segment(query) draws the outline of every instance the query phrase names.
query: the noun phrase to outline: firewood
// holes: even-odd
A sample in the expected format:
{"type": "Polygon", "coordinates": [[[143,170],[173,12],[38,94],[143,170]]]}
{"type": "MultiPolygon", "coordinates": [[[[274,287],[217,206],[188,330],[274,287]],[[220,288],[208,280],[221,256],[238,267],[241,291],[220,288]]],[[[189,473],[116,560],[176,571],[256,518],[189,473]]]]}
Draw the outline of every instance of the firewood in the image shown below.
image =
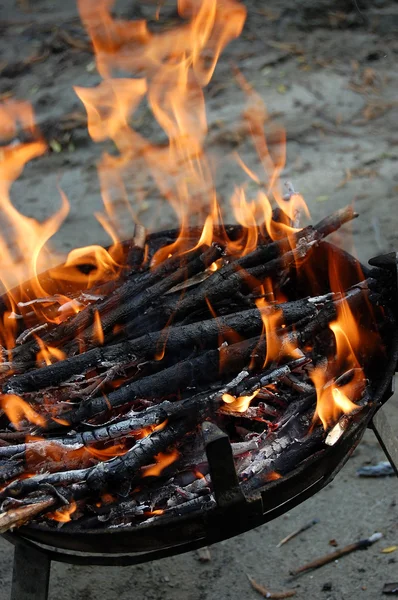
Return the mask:
{"type": "Polygon", "coordinates": [[[285,239],[258,248],[251,253],[223,267],[217,271],[197,289],[189,290],[183,299],[179,298],[162,301],[162,312],[155,308],[143,317],[141,316],[128,323],[126,329],[128,336],[136,336],[145,331],[152,331],[162,328],[172,317],[175,322],[183,318],[208,302],[214,306],[221,300],[232,296],[247,286],[255,287],[258,281],[290,268],[294,268],[296,260],[303,260],[324,237],[337,229],[346,222],[357,216],[350,207],[335,213],[314,227],[309,227],[295,234],[298,246],[292,250],[287,249],[293,241],[285,239]]]}
{"type": "MultiPolygon", "coordinates": [[[[128,280],[109,297],[103,301],[90,306],[65,323],[53,328],[50,332],[42,337],[43,342],[52,345],[63,343],[84,331],[93,324],[96,310],[99,315],[110,314],[131,298],[135,298],[146,291],[145,299],[155,297],[147,293],[150,288],[159,284],[163,285],[166,289],[185,279],[197,271],[210,265],[220,255],[221,249],[216,245],[203,252],[203,248],[199,248],[191,252],[185,259],[180,257],[166,261],[153,271],[145,274],[138,280],[128,280]]],[[[36,341],[15,348],[13,354],[16,363],[28,363],[34,361],[36,355],[40,348],[36,341]]]]}
{"type": "Polygon", "coordinates": [[[73,483],[85,483],[87,496],[96,491],[105,490],[109,483],[117,484],[124,480],[136,477],[140,469],[151,461],[153,457],[177,442],[182,436],[194,426],[195,422],[191,417],[166,426],[163,430],[154,433],[138,441],[131,450],[106,462],[101,462],[92,467],[46,474],[35,475],[29,478],[14,481],[0,491],[0,500],[8,496],[17,497],[35,492],[43,486],[66,486],[73,483]]]}
{"type": "Polygon", "coordinates": [[[39,514],[47,511],[56,504],[56,498],[49,496],[47,496],[40,499],[36,502],[0,513],[0,533],[2,534],[11,529],[24,525],[39,515],[39,514]]]}
{"type": "MultiPolygon", "coordinates": [[[[136,339],[124,341],[114,345],[95,348],[45,367],[25,372],[21,375],[11,377],[3,387],[3,392],[19,394],[51,386],[57,385],[75,375],[104,364],[122,364],[136,358],[152,358],[161,349],[170,354],[175,353],[180,349],[197,345],[212,345],[225,338],[231,330],[239,335],[250,337],[260,332],[263,326],[260,314],[271,315],[282,310],[283,323],[287,325],[294,323],[303,318],[315,316],[317,309],[316,304],[305,299],[284,303],[271,305],[261,310],[261,314],[257,308],[202,321],[183,326],[168,327],[160,331],[146,334],[136,339]]],[[[22,365],[16,366],[18,370],[23,369],[22,365]]]]}
{"type": "MultiPolygon", "coordinates": [[[[216,228],[213,245],[191,249],[195,235],[178,241],[182,254],[167,258],[158,266],[152,258],[157,250],[175,242],[176,232],[146,237],[138,230],[136,241],[123,247],[124,267],[114,282],[99,281],[89,298],[81,296],[80,313],[59,324],[49,322],[45,329],[28,306],[22,307],[17,332],[19,343],[2,369],[4,412],[11,406],[6,394],[17,394],[41,417],[40,428],[21,415],[0,432],[0,497],[5,528],[38,519],[52,519],[52,512],[61,504],[79,503],[75,517],[83,528],[142,523],[145,527],[165,517],[176,517],[216,506],[200,423],[212,422],[230,435],[232,454],[242,491],[250,495],[273,478],[285,476],[309,456],[325,450],[326,431],[314,418],[317,397],[311,379],[313,370],[331,364],[336,348],[329,326],[347,305],[358,318],[358,325],[373,331],[395,317],[388,312],[388,293],[381,269],[361,269],[366,276],[363,282],[358,261],[324,241],[325,237],[357,215],[348,207],[319,222],[274,241],[260,233],[256,249],[244,256],[227,255],[216,228]],[[37,334],[45,344],[61,348],[68,358],[41,368],[36,368],[37,334]],[[327,270],[329,253],[349,269],[342,292],[332,293],[327,270]],[[100,319],[104,338],[94,339],[94,316],[100,319]],[[311,276],[315,278],[314,297],[305,297],[311,276]],[[36,512],[31,505],[53,501],[36,512]],[[264,333],[264,319],[273,325],[264,333]],[[105,289],[105,297],[94,293],[105,289]],[[257,300],[263,297],[265,308],[257,300]]],[[[359,368],[348,362],[340,373],[332,370],[324,387],[351,384],[350,398],[360,409],[370,400],[372,385],[364,382],[368,376],[366,350],[358,349],[359,368]]],[[[57,312],[57,298],[47,302],[49,314],[57,312]]],[[[239,233],[230,228],[231,239],[239,233]]]]}
{"type": "Polygon", "coordinates": [[[383,533],[375,533],[369,537],[350,544],[329,554],[314,560],[298,568],[291,570],[290,573],[294,577],[311,570],[317,569],[324,565],[334,561],[348,554],[358,550],[362,550],[368,548],[383,537],[383,533]]]}
{"type": "MultiPolygon", "coordinates": [[[[52,437],[26,443],[7,446],[0,448],[0,459],[18,457],[19,460],[30,449],[45,453],[47,445],[57,444],[62,447],[74,449],[85,446],[112,441],[148,427],[158,425],[164,422],[171,422],[176,419],[188,418],[198,413],[202,419],[214,412],[223,404],[222,397],[225,392],[235,392],[235,379],[215,391],[203,392],[175,402],[164,401],[158,405],[137,413],[130,417],[116,422],[62,438],[52,437]]],[[[261,380],[263,385],[277,381],[301,367],[309,359],[299,358],[279,367],[262,371],[261,380]]],[[[252,389],[252,381],[248,379],[248,386],[246,394],[252,389]]]]}

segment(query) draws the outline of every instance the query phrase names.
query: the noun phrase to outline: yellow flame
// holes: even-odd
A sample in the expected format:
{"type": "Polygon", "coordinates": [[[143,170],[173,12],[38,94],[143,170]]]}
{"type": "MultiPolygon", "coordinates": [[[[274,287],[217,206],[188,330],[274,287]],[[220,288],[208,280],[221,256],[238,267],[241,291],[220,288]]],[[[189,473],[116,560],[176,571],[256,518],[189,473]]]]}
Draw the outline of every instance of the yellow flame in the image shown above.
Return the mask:
{"type": "Polygon", "coordinates": [[[224,402],[228,405],[225,408],[234,412],[245,412],[249,407],[252,400],[256,397],[260,390],[256,390],[253,394],[246,396],[242,396],[237,398],[227,393],[223,394],[222,398],[224,402]]]}

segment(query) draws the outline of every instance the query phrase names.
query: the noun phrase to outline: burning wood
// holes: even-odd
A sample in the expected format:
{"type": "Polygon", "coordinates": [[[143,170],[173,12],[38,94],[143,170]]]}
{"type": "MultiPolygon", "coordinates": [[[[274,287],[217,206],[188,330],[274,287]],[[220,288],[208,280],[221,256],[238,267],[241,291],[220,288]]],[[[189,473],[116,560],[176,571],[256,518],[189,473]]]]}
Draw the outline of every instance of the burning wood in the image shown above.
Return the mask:
{"type": "Polygon", "coordinates": [[[25,319],[17,320],[19,345],[9,352],[10,371],[3,373],[2,407],[6,415],[0,437],[2,529],[15,527],[32,519],[44,519],[48,524],[78,520],[90,526],[115,526],[150,521],[215,506],[199,425],[209,419],[230,433],[238,476],[244,491],[252,490],[290,472],[297,464],[323,446],[328,432],[345,412],[355,414],[367,401],[366,375],[353,350],[347,350],[340,370],[336,370],[337,335],[333,327],[342,312],[358,312],[365,323],[371,314],[373,328],[382,317],[378,304],[383,303],[376,272],[364,279],[355,275],[346,290],[337,289],[328,281],[316,297],[303,296],[306,269],[321,273],[326,268],[322,238],[356,215],[348,208],[286,239],[264,241],[244,258],[228,253],[222,241],[169,258],[151,271],[151,248],[145,261],[117,284],[109,298],[100,297],[64,322],[48,324],[39,342],[24,334],[25,319]],[[315,401],[334,389],[330,398],[350,397],[349,407],[331,405],[326,429],[320,424],[315,401]],[[34,355],[50,344],[66,358],[34,369],[34,355]],[[204,280],[199,279],[192,288],[167,293],[177,283],[207,269],[216,260],[217,268],[204,280]],[[145,333],[130,325],[143,319],[148,324],[150,315],[164,328],[145,333]],[[77,354],[72,333],[82,331],[86,350],[77,354]],[[60,507],[72,503],[75,508],[56,519],[60,507]],[[94,323],[100,323],[103,337],[93,334],[94,323]],[[323,372],[322,383],[318,388],[314,372],[323,372]],[[264,280],[269,291],[264,300],[264,280]],[[21,436],[11,437],[15,427],[21,436]]]}
{"type": "MultiPolygon", "coordinates": [[[[0,237],[1,277],[7,292],[0,301],[1,384],[0,407],[0,527],[2,531],[36,520],[50,527],[110,527],[137,526],[215,508],[218,497],[203,439],[211,428],[230,439],[230,466],[235,464],[236,494],[249,493],[282,478],[331,441],[335,446],[369,403],[378,378],[378,366],[396,323],[391,308],[391,282],[381,269],[367,269],[354,258],[324,239],[358,216],[350,207],[337,211],[313,226],[297,227],[301,218],[309,215],[302,197],[289,183],[284,197],[278,177],[283,167],[283,146],[270,155],[263,131],[267,111],[240,73],[235,76],[249,98],[244,117],[266,175],[255,199],[246,201],[243,185],[231,202],[238,225],[224,226],[211,179],[211,165],[204,150],[206,127],[203,88],[209,83],[220,52],[243,28],[246,8],[234,0],[181,1],[181,21],[172,32],[152,33],[142,21],[123,24],[111,16],[111,2],[78,1],[81,18],[90,36],[102,82],[93,89],[74,88],[86,108],[90,135],[96,141],[112,139],[119,154],[103,156],[99,166],[108,218],[99,218],[114,242],[107,250],[98,246],[72,250],[63,266],[43,265],[41,250],[67,215],[68,201],[61,191],[61,210],[41,225],[16,212],[9,198],[10,182],[17,177],[26,161],[43,153],[47,147],[34,123],[32,108],[25,103],[11,102],[0,106],[0,138],[7,141],[0,154],[0,195],[8,222],[18,234],[17,255],[25,257],[18,288],[12,282],[17,264],[6,241],[0,237]],[[123,178],[135,160],[135,172],[145,160],[163,197],[168,198],[180,220],[180,230],[147,235],[139,225],[132,241],[121,243],[122,223],[109,201],[116,188],[124,196],[123,178]],[[144,97],[170,142],[156,146],[130,127],[131,115],[144,97]],[[198,199],[206,201],[206,215],[199,210],[198,199]],[[21,129],[28,140],[25,144],[16,136],[21,129]]],[[[257,182],[260,178],[236,156],[245,174],[257,182]]]]}

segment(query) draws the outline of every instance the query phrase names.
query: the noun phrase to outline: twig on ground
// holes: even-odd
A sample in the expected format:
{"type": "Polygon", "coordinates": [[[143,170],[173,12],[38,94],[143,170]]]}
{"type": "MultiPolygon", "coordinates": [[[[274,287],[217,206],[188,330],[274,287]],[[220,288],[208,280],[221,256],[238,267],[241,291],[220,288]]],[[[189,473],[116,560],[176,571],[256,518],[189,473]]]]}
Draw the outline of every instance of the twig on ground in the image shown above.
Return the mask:
{"type": "Polygon", "coordinates": [[[316,569],[342,557],[352,552],[359,550],[366,549],[374,543],[381,539],[383,535],[382,533],[375,533],[369,537],[348,545],[332,553],[314,560],[296,569],[290,571],[291,576],[296,576],[310,570],[316,569]]]}
{"type": "Polygon", "coordinates": [[[296,594],[296,590],[291,590],[293,589],[277,592],[271,591],[256,582],[251,576],[247,575],[248,579],[254,590],[255,590],[265,598],[276,599],[282,599],[292,597],[296,594]]]}
{"type": "Polygon", "coordinates": [[[319,523],[319,519],[314,519],[299,528],[288,535],[279,542],[276,547],[278,548],[285,544],[298,535],[303,532],[307,530],[316,524],[319,523]]]}

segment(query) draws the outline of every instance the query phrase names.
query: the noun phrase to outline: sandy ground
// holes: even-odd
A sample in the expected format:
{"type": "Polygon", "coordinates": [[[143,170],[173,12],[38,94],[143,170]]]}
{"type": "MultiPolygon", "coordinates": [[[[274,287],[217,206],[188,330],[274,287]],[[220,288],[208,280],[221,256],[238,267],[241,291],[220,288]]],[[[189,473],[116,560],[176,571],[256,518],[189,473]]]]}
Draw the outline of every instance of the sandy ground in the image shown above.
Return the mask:
{"type": "MultiPolygon", "coordinates": [[[[355,247],[362,260],[396,248],[396,213],[398,142],[398,74],[395,68],[398,51],[398,4],[382,0],[267,2],[247,0],[249,14],[242,37],[228,47],[207,90],[207,115],[209,130],[206,146],[211,156],[220,201],[224,204],[241,175],[232,156],[236,150],[254,170],[259,161],[247,137],[241,117],[246,100],[230,71],[235,63],[264,100],[270,115],[287,129],[287,162],[283,173],[305,197],[314,219],[353,201],[360,215],[353,225],[355,247]]],[[[276,521],[211,548],[211,562],[200,563],[196,552],[132,568],[85,568],[53,564],[50,597],[61,600],[98,598],[183,600],[232,600],[260,597],[250,588],[246,573],[271,589],[296,588],[298,597],[330,600],[382,598],[383,583],[398,580],[397,553],[385,554],[380,550],[398,543],[397,479],[360,479],[354,474],[360,465],[380,461],[383,456],[372,433],[368,432],[352,459],[328,488],[276,521]],[[385,537],[366,552],[357,552],[293,582],[287,582],[289,570],[313,558],[333,550],[329,542],[334,538],[339,547],[366,536],[380,530],[385,537]],[[319,524],[278,550],[275,545],[282,537],[313,518],[319,518],[319,524]]],[[[58,182],[71,202],[71,211],[53,243],[60,252],[89,243],[105,243],[109,240],[92,215],[102,208],[95,164],[105,146],[93,144],[82,125],[66,131],[61,117],[83,109],[71,86],[93,86],[99,82],[91,53],[71,47],[61,32],[84,39],[73,2],[43,0],[29,1],[3,0],[0,7],[0,98],[10,95],[33,102],[40,127],[53,148],[47,155],[30,163],[12,189],[13,202],[26,214],[42,220],[59,206],[58,182]],[[45,58],[29,65],[22,61],[31,55],[45,58]]],[[[154,229],[171,225],[176,221],[153,185],[147,187],[144,202],[133,204],[143,222],[154,229]]],[[[0,600],[9,596],[13,547],[0,539],[0,600]]],[[[121,16],[153,18],[157,3],[124,2],[116,3],[121,16]]],[[[126,191],[135,199],[142,183],[140,169],[134,169],[126,191]]],[[[148,135],[153,134],[152,116],[143,110],[138,128],[148,135]]],[[[398,426],[397,397],[388,404],[392,424],[398,426]]],[[[163,8],[166,18],[174,18],[168,1],[163,8]]],[[[133,224],[129,221],[123,234],[131,234],[133,224]]]]}

